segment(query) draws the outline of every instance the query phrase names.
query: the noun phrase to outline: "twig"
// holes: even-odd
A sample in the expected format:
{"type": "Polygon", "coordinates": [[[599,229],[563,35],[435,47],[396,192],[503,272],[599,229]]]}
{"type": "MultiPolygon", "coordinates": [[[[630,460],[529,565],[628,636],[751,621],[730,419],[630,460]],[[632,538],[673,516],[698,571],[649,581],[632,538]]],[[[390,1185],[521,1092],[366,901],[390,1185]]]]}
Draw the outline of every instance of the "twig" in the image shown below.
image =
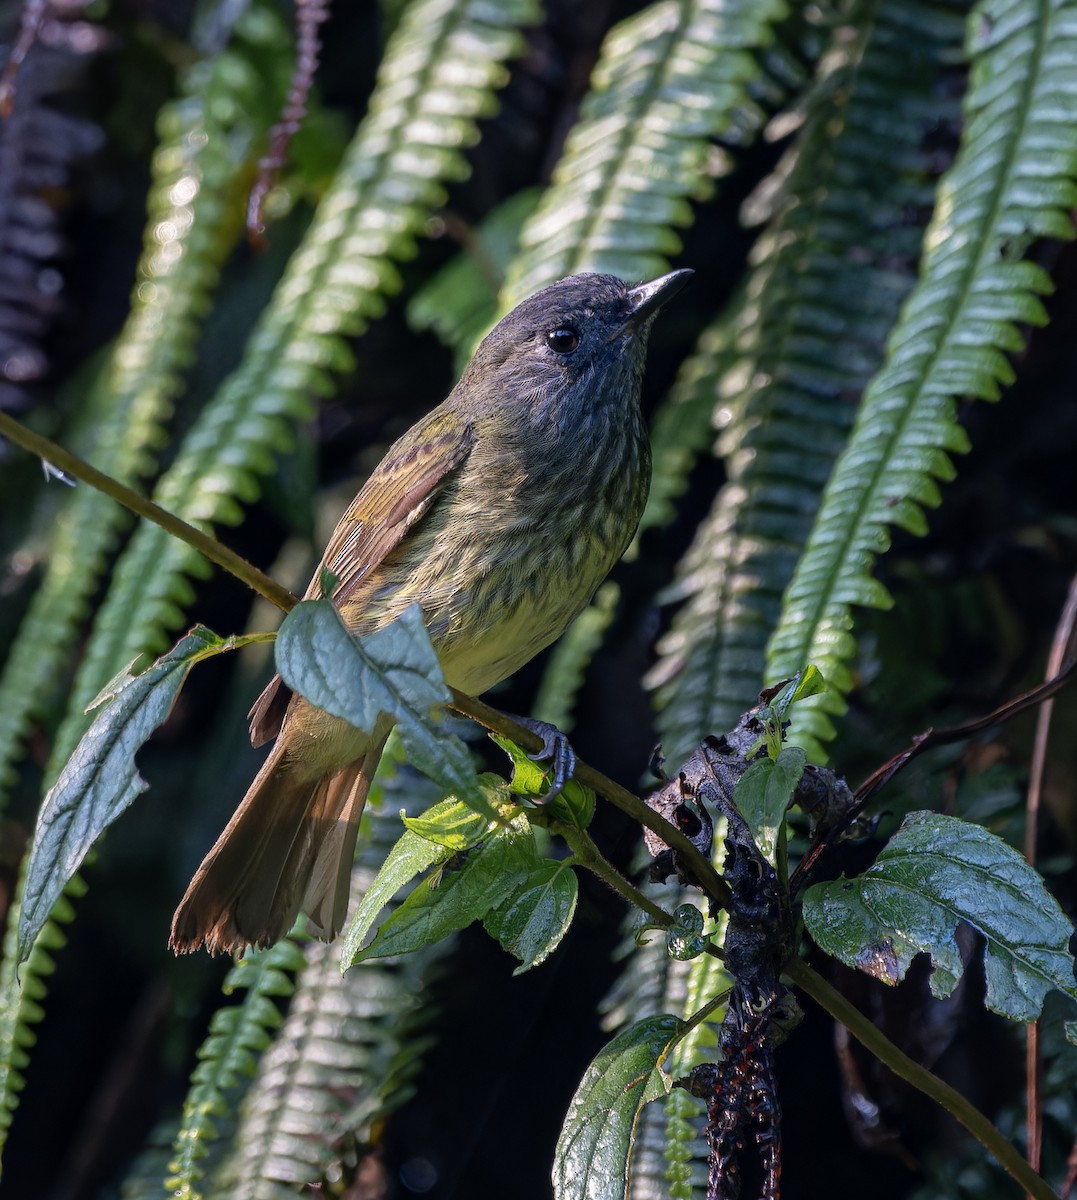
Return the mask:
{"type": "MultiPolygon", "coordinates": [[[[1026,797],[1025,856],[1031,866],[1036,863],[1039,816],[1053,708],[1053,698],[1049,698],[1039,707],[1026,797]]],[[[1035,1170],[1041,1170],[1043,1118],[1041,1091],[1042,1063],[1039,1046],[1040,1023],[1037,1019],[1028,1025],[1026,1044],[1026,1124],[1029,1161],[1035,1170]]],[[[1071,582],[1066,602],[1054,634],[1046,669],[1046,677],[1049,681],[1060,673],[1072,646],[1077,625],[1077,575],[1071,582]]]]}
{"type": "Polygon", "coordinates": [[[853,804],[838,823],[803,857],[790,881],[791,890],[795,892],[823,852],[846,831],[874,796],[906,765],[925,751],[936,746],[966,739],[988,728],[1008,720],[1030,708],[1046,702],[1066,685],[1077,670],[1077,655],[1061,665],[1056,673],[1045,682],[1013,698],[984,716],[958,725],[936,729],[931,727],[914,736],[910,745],[873,772],[855,791],[853,804]]]}
{"type": "MultiPolygon", "coordinates": [[[[706,893],[722,907],[728,907],[729,889],[706,856],[699,851],[683,833],[633,794],[581,760],[577,760],[573,774],[576,780],[601,795],[637,822],[650,829],[668,846],[680,855],[706,893]]],[[[542,749],[542,739],[507,715],[481,701],[452,689],[451,708],[489,729],[505,736],[525,750],[537,751],[542,749]]]]}
{"type": "Polygon", "coordinates": [[[291,141],[305,117],[307,101],[319,61],[321,48],[319,28],[329,15],[329,0],[299,0],[295,7],[296,41],[296,60],[288,93],[279,118],[269,133],[269,149],[258,165],[258,174],[248,200],[247,223],[248,236],[257,249],[264,249],[266,243],[265,234],[264,201],[285,163],[285,157],[291,141]]]}
{"type": "MultiPolygon", "coordinates": [[[[0,435],[105,494],[133,512],[149,520],[192,547],[287,613],[299,602],[295,595],[215,538],[183,520],[29,428],[0,411],[0,435]]],[[[705,891],[722,907],[728,902],[729,890],[708,859],[678,830],[637,797],[580,760],[573,773],[580,783],[600,794],[639,823],[653,830],[668,846],[679,851],[705,891]]],[[[452,707],[487,728],[503,734],[527,750],[541,750],[541,739],[499,711],[474,698],[453,690],[452,707]]]]}
{"type": "Polygon", "coordinates": [[[968,1130],[1034,1200],[1058,1200],[1057,1195],[1013,1146],[974,1105],[954,1089],[903,1053],[839,992],[801,959],[794,957],[785,967],[785,972],[795,985],[810,996],[894,1073],[940,1105],[968,1130]]]}
{"type": "Polygon", "coordinates": [[[151,521],[190,546],[284,611],[289,611],[299,600],[292,593],[214,537],[188,523],[112,477],[103,473],[59,445],[29,429],[4,412],[0,412],[0,435],[52,465],[104,493],[129,510],[151,521]]]}

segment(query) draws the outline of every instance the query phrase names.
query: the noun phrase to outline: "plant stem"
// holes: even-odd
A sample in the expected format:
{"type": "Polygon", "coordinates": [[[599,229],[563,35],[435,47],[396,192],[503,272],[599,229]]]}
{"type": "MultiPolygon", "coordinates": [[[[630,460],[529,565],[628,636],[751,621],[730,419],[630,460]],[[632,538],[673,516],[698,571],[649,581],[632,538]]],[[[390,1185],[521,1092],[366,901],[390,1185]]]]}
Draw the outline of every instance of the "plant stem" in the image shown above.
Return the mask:
{"type": "Polygon", "coordinates": [[[784,973],[800,988],[837,1020],[873,1054],[896,1074],[939,1104],[967,1129],[997,1160],[1025,1191],[1036,1200],[1057,1200],[1057,1195],[1016,1149],[979,1110],[957,1091],[903,1053],[837,990],[799,958],[795,957],[784,967],[784,973]]]}
{"type": "MultiPolygon", "coordinates": [[[[657,925],[667,930],[676,923],[673,917],[636,887],[603,856],[597,845],[586,831],[564,822],[551,822],[550,830],[561,836],[569,846],[577,864],[591,871],[631,905],[647,913],[657,925]]],[[[712,943],[708,943],[704,952],[724,961],[724,952],[712,943]]],[[[704,1017],[716,1004],[716,1000],[705,1007],[704,1017]]],[[[694,1018],[690,1028],[698,1022],[694,1018]]]]}
{"type": "Polygon", "coordinates": [[[192,525],[48,439],[31,430],[0,410],[0,434],[15,444],[110,497],[133,513],[149,520],[192,547],[285,612],[289,611],[299,601],[291,592],[212,536],[192,525]]]}
{"type": "Polygon", "coordinates": [[[564,822],[553,822],[552,830],[562,837],[570,847],[578,864],[593,872],[613,890],[629,903],[647,913],[655,923],[667,929],[674,924],[673,917],[633,885],[603,856],[587,832],[564,822]]]}
{"type": "MultiPolygon", "coordinates": [[[[721,907],[728,907],[729,888],[710,862],[684,834],[636,796],[581,760],[576,760],[573,778],[604,797],[640,824],[651,830],[668,846],[678,854],[707,894],[721,907]]],[[[491,730],[501,734],[529,752],[542,750],[542,739],[532,731],[520,725],[509,716],[475,698],[452,689],[451,708],[491,730]]]]}

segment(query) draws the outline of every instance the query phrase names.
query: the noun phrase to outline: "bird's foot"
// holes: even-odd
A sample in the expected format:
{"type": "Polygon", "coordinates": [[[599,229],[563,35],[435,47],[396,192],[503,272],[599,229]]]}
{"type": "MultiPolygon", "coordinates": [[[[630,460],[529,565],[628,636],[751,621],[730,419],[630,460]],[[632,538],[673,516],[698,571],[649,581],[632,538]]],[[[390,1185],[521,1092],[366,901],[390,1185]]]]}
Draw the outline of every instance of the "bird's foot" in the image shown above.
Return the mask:
{"type": "Polygon", "coordinates": [[[548,722],[513,715],[512,719],[529,731],[542,739],[543,745],[539,751],[527,754],[531,760],[551,765],[552,772],[549,790],[541,799],[544,804],[558,795],[573,776],[576,763],[576,755],[566,735],[548,722]]]}

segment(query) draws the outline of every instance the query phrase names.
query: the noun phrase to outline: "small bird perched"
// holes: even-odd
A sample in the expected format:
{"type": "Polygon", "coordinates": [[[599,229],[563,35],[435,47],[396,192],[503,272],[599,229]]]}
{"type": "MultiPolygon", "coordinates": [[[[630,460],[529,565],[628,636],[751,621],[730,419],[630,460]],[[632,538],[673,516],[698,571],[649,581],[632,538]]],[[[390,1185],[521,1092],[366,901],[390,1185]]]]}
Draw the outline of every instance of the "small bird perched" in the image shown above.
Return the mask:
{"type": "MultiPolygon", "coordinates": [[[[510,675],[565,631],[627,547],[642,515],[650,481],[650,448],[639,402],[647,339],[655,313],[693,274],[681,269],[631,289],[613,275],[581,274],[554,283],[517,305],[482,341],[451,395],[392,445],[337,525],[305,597],[318,597],[323,569],[336,580],[332,597],[349,629],[360,637],[381,628],[418,601],[449,686],[477,695],[510,675]]],[[[229,823],[193,877],[173,919],[170,944],[177,953],[204,947],[212,953],[270,944],[284,935],[302,910],[316,934],[330,940],[343,926],[358,822],[392,722],[385,719],[369,734],[291,694],[276,675],[251,710],[250,735],[256,747],[276,737],[274,747],[229,823]]]]}

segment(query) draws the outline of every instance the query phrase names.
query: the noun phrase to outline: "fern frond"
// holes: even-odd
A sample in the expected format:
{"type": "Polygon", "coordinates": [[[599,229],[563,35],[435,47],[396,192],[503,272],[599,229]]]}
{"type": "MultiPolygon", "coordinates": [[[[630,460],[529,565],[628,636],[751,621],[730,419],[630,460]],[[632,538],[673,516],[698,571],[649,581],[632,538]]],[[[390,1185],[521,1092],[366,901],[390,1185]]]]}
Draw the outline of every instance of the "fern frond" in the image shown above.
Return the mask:
{"type": "Polygon", "coordinates": [[[219,1009],[214,1015],[207,1038],[198,1052],[199,1060],[185,1104],[165,1186],[172,1195],[183,1200],[200,1200],[199,1184],[204,1175],[211,1148],[221,1135],[217,1123],[235,1110],[235,1093],[246,1086],[255,1071],[260,1055],[284,1021],[275,998],[292,995],[294,976],[304,965],[304,954],[297,942],[289,936],[265,951],[250,952],[231,969],[224,983],[225,994],[243,990],[243,1003],[219,1009]]]}
{"type": "MultiPolygon", "coordinates": [[[[330,392],[333,372],[349,369],[353,359],[344,339],[357,333],[385,310],[385,296],[400,287],[394,261],[409,257],[430,213],[443,202],[445,182],[467,174],[463,151],[476,137],[476,120],[492,112],[495,90],[505,81],[505,60],[521,49],[520,27],[538,17],[533,0],[510,0],[493,7],[483,0],[447,5],[441,0],[424,0],[409,7],[386,50],[368,112],[310,226],[249,341],[243,361],[194,424],[174,464],[159,483],[154,498],[165,507],[198,524],[235,524],[259,492],[260,480],[294,443],[296,426],[312,415],[312,397],[330,392]]],[[[204,560],[153,525],[141,526],[123,555],[73,690],[73,709],[55,743],[53,769],[67,757],[85,725],[80,709],[117,667],[143,651],[161,649],[193,595],[189,578],[209,572],[204,560]]]]}
{"type": "Polygon", "coordinates": [[[931,197],[922,131],[927,121],[937,119],[939,102],[932,85],[957,45],[961,25],[953,14],[918,3],[872,2],[858,5],[824,57],[791,163],[782,167],[773,223],[760,241],[736,340],[737,361],[711,388],[728,478],[681,565],[671,595],[687,599],[659,647],[659,661],[648,682],[658,689],[659,731],[671,761],[679,762],[707,732],[730,728],[763,686],[765,646],[829,472],[852,423],[852,403],[882,357],[884,339],[910,286],[918,232],[908,214],[926,210],[931,197]],[[841,329],[841,359],[834,356],[834,329],[841,329]]]}
{"type": "Polygon", "coordinates": [[[956,397],[995,399],[1014,374],[1006,355],[1020,351],[1025,343],[1018,323],[1043,324],[1047,315],[1039,297],[1052,289],[1047,273],[1027,256],[1037,238],[1069,239],[1074,233],[1069,211],[1077,204],[1077,72],[1077,3],[1004,0],[969,16],[967,43],[973,64],[966,108],[967,123],[957,160],[940,183],[936,211],[926,235],[920,280],[889,340],[887,361],[867,391],[855,429],[829,483],[807,547],[785,595],[781,619],[769,646],[766,671],[774,678],[810,660],[819,665],[835,690],[795,716],[792,735],[815,757],[833,734],[831,716],[844,710],[842,695],[852,687],[851,605],[886,606],[890,601],[885,589],[870,573],[876,556],[888,548],[890,525],[923,534],[927,526],[924,509],[939,503],[939,484],[955,473],[949,454],[966,450],[968,441],[956,417],[956,397]]]}
{"type": "Polygon", "coordinates": [[[762,72],[753,54],[771,40],[773,23],[786,13],[784,0],[658,0],[614,28],[607,36],[581,109],[549,188],[521,234],[521,251],[510,270],[501,299],[506,309],[553,279],[583,270],[610,272],[629,280],[650,278],[664,270],[681,245],[674,229],[692,222],[691,201],[707,198],[723,165],[712,140],[730,128],[742,110],[751,107],[747,85],[762,72]]]}
{"type": "Polygon", "coordinates": [[[85,886],[78,875],[73,878],[35,942],[27,959],[20,964],[17,953],[18,929],[26,862],[25,857],[16,894],[8,913],[0,972],[0,1154],[1,1158],[20,1093],[25,1082],[21,1073],[29,1063],[29,1051],[36,1039],[32,1028],[44,1015],[42,1003],[48,990],[46,979],[54,970],[53,953],[65,946],[66,938],[61,926],[70,922],[74,914],[70,901],[85,893],[85,886]]]}
{"type": "MultiPolygon", "coordinates": [[[[262,3],[248,9],[238,21],[232,48],[191,68],[183,82],[181,96],[163,109],[158,124],[162,142],[154,158],[147,230],[128,319],[96,384],[74,437],[83,456],[111,476],[129,484],[152,473],[182,375],[191,360],[209,292],[242,227],[242,202],[256,140],[273,118],[274,102],[261,61],[267,48],[287,47],[288,32],[273,7],[262,3]]],[[[47,695],[69,663],[77,629],[121,531],[127,524],[127,513],[107,497],[85,486],[74,489],[54,525],[47,570],[20,628],[0,679],[0,801],[13,776],[12,768],[31,722],[40,715],[47,695]]]]}

